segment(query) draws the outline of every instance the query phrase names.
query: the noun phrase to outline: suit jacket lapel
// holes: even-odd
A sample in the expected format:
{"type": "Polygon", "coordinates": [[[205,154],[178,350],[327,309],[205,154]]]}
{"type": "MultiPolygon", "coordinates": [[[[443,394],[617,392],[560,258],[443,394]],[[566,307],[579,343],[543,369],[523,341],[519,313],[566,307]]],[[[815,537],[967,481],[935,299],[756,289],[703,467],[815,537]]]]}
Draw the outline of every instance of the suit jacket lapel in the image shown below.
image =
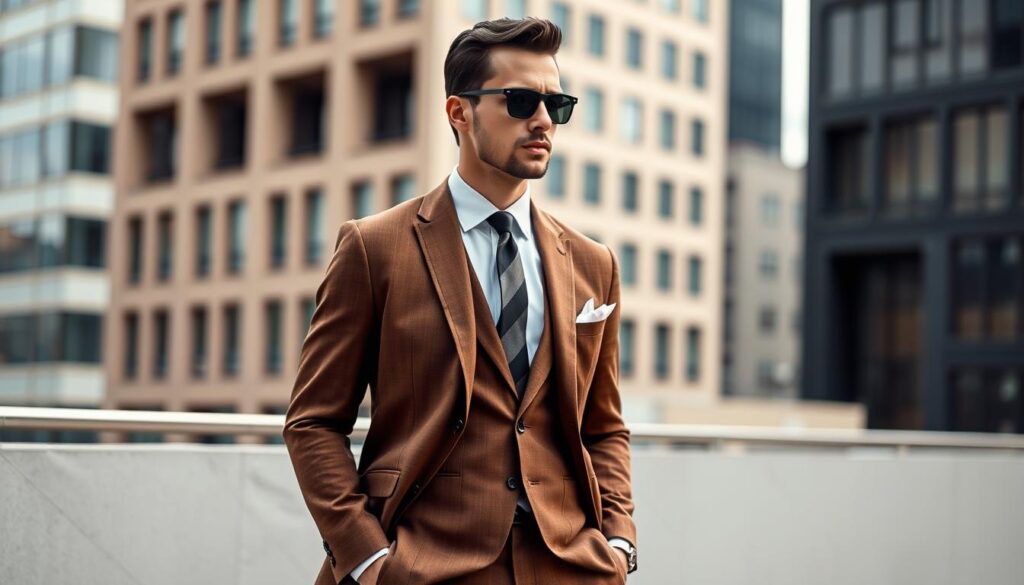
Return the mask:
{"type": "Polygon", "coordinates": [[[572,397],[574,403],[576,394],[575,375],[576,352],[575,337],[574,287],[571,251],[568,240],[562,237],[563,230],[531,200],[531,213],[534,234],[541,260],[545,293],[545,326],[540,345],[531,368],[530,378],[522,406],[524,412],[536,397],[538,388],[555,363],[559,365],[555,369],[557,377],[555,388],[562,398],[572,397]],[[545,347],[544,336],[550,336],[544,352],[540,349],[545,347]]]}
{"type": "Polygon", "coordinates": [[[468,416],[468,412],[475,375],[477,338],[473,307],[469,264],[466,260],[465,247],[460,236],[461,228],[447,184],[447,176],[444,181],[425,196],[421,203],[418,215],[419,221],[414,225],[421,248],[455,342],[465,382],[464,416],[468,416]]]}

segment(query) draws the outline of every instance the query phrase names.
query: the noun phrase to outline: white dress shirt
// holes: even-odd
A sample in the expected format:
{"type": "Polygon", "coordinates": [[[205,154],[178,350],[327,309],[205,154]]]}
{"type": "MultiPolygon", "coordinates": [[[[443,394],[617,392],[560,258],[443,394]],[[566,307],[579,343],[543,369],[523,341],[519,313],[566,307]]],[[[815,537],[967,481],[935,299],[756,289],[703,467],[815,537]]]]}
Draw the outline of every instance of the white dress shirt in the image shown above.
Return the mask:
{"type": "MultiPolygon", "coordinates": [[[[499,234],[486,220],[494,213],[500,210],[485,197],[466,183],[459,173],[457,163],[448,177],[448,184],[462,230],[461,234],[467,253],[487,301],[494,324],[498,324],[502,305],[500,280],[497,274],[496,259],[499,234]]],[[[532,363],[542,333],[544,320],[544,295],[542,263],[532,226],[530,203],[530,184],[528,181],[525,191],[518,199],[504,210],[514,217],[512,234],[522,263],[528,298],[526,340],[529,362],[532,363]]],[[[374,561],[388,552],[388,548],[382,548],[351,572],[352,578],[358,581],[358,576],[374,561]]],[[[612,538],[608,543],[628,552],[628,542],[620,538],[612,538]]],[[[531,510],[529,502],[520,491],[519,505],[531,510]]]]}

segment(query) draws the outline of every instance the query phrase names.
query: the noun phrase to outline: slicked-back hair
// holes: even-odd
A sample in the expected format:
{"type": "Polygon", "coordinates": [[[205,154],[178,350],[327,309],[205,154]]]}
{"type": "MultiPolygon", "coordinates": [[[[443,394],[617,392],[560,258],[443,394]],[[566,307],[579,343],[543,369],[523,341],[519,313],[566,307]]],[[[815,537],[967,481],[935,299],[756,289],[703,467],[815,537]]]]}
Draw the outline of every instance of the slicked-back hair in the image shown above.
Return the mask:
{"type": "MultiPolygon", "coordinates": [[[[451,44],[444,63],[444,72],[446,96],[451,96],[466,91],[480,89],[483,83],[495,75],[489,56],[490,48],[500,45],[518,47],[535,52],[554,56],[559,49],[562,39],[561,30],[551,21],[534,17],[527,17],[523,19],[502,18],[480,21],[457,35],[451,44]]],[[[481,96],[466,96],[474,109],[478,104],[481,96]]],[[[458,131],[452,127],[457,146],[459,143],[458,131]]]]}

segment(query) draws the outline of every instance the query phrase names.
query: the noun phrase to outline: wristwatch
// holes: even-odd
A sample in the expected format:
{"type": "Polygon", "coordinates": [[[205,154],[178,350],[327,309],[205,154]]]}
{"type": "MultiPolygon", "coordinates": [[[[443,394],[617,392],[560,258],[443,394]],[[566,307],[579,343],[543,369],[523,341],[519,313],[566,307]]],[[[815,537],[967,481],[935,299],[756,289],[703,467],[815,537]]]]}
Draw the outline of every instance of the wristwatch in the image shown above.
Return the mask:
{"type": "Polygon", "coordinates": [[[629,549],[627,555],[628,567],[627,574],[631,573],[637,570],[637,551],[636,547],[629,543],[629,549]]]}

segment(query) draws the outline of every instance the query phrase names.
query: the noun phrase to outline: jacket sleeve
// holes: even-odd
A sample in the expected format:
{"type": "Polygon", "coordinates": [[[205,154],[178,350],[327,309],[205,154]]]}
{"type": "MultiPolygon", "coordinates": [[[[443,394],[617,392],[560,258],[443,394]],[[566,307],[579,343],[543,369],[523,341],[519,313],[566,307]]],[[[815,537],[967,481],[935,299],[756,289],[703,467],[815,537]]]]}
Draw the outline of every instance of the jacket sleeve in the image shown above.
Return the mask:
{"type": "Polygon", "coordinates": [[[335,582],[339,582],[362,562],[389,544],[379,520],[365,508],[367,496],[360,492],[358,471],[351,447],[350,437],[368,384],[375,371],[378,351],[379,328],[377,323],[367,254],[357,223],[349,219],[339,229],[334,252],[323,279],[316,292],[316,305],[308,332],[302,346],[297,373],[285,419],[283,436],[304,500],[324,541],[324,548],[330,560],[335,582]]]}
{"type": "Polygon", "coordinates": [[[630,432],[621,415],[621,399],[619,389],[619,334],[621,310],[619,265],[614,253],[605,246],[611,258],[612,274],[606,304],[616,303],[616,307],[609,316],[603,332],[599,356],[581,423],[581,439],[591,458],[599,485],[602,511],[602,531],[607,538],[621,537],[636,547],[636,528],[632,518],[634,507],[631,486],[630,432]]]}

